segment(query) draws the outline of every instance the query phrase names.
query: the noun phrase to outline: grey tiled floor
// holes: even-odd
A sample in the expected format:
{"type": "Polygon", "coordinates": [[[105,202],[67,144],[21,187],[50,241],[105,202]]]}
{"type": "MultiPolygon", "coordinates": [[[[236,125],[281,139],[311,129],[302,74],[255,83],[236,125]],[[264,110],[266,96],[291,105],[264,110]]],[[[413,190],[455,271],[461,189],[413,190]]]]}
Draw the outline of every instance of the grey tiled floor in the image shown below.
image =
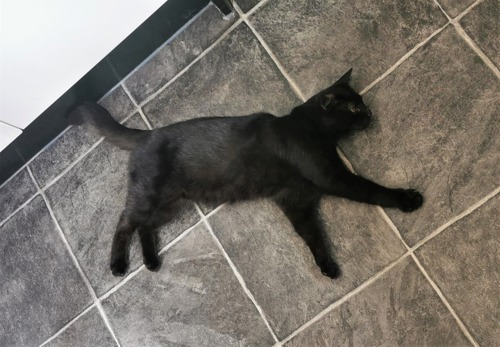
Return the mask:
{"type": "Polygon", "coordinates": [[[281,115],[340,76],[348,67],[354,67],[353,82],[377,117],[370,129],[340,144],[355,171],[386,185],[417,188],[427,199],[422,209],[410,215],[334,198],[325,198],[320,209],[343,270],[343,278],[333,282],[319,273],[308,250],[276,206],[267,200],[220,206],[196,206],[186,201],[182,214],[160,231],[162,269],[154,274],[143,268],[137,239],[131,246],[131,272],[124,280],[113,277],[108,269],[110,242],[125,198],[127,153],[112,146],[88,128],[70,128],[0,188],[0,346],[273,346],[421,346],[496,346],[500,340],[500,195],[500,97],[498,0],[464,1],[437,0],[383,1],[237,0],[239,15],[227,22],[213,6],[207,7],[188,27],[140,66],[101,101],[116,119],[133,128],[157,127],[190,118],[215,115],[234,116],[265,110],[281,115]]]}

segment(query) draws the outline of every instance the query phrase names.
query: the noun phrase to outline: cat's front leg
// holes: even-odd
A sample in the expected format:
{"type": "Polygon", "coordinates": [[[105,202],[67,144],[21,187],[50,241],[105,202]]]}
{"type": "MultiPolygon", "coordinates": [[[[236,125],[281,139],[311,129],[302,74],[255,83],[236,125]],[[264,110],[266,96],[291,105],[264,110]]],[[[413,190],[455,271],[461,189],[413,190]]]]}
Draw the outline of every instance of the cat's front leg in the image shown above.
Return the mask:
{"type": "Polygon", "coordinates": [[[417,191],[413,189],[406,189],[400,188],[394,189],[385,187],[362,177],[349,173],[347,173],[335,178],[332,185],[329,190],[329,194],[346,198],[355,201],[387,207],[397,208],[404,212],[411,212],[421,207],[424,201],[423,196],[417,191]]]}

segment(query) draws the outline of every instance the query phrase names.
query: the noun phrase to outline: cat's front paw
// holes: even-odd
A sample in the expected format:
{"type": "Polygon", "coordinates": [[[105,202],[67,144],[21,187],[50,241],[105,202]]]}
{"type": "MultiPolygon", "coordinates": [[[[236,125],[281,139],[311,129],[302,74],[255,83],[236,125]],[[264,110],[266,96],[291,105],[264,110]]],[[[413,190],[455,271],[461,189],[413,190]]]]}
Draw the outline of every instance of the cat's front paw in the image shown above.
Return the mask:
{"type": "Polygon", "coordinates": [[[411,212],[421,207],[424,200],[422,195],[417,191],[413,189],[401,189],[400,192],[399,205],[399,209],[404,212],[411,212]]]}
{"type": "Polygon", "coordinates": [[[123,277],[126,273],[128,268],[128,264],[126,261],[122,260],[115,260],[110,264],[110,268],[112,272],[113,275],[117,277],[123,277]]]}
{"type": "Polygon", "coordinates": [[[144,262],[144,264],[148,270],[155,272],[156,272],[160,269],[161,265],[161,261],[158,256],[155,255],[154,257],[149,257],[147,260],[145,257],[144,262]]]}
{"type": "Polygon", "coordinates": [[[326,260],[318,261],[317,263],[323,275],[324,275],[333,279],[339,278],[341,275],[341,271],[339,265],[334,261],[330,259],[324,259],[326,260]]]}

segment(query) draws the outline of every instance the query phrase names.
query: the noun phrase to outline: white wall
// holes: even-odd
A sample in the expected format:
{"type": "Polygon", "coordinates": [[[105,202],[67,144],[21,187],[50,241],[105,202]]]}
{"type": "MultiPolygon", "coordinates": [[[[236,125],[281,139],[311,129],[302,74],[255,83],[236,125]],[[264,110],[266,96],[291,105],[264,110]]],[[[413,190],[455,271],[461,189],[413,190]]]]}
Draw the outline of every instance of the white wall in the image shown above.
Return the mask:
{"type": "Polygon", "coordinates": [[[0,42],[0,151],[28,125],[103,58],[167,0],[0,0],[1,23],[0,42]]]}

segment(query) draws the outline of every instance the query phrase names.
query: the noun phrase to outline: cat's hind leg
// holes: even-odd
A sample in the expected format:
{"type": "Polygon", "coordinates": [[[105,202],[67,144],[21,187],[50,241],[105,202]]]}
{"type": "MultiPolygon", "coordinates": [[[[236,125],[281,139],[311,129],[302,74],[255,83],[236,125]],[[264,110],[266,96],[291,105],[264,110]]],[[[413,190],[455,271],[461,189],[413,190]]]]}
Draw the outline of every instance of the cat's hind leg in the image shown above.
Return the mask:
{"type": "Polygon", "coordinates": [[[122,212],[113,239],[110,264],[110,268],[114,276],[124,276],[128,267],[128,247],[133,233],[138,226],[137,222],[133,221],[128,211],[126,209],[122,212]]]}
{"type": "Polygon", "coordinates": [[[156,271],[160,268],[161,264],[157,254],[157,229],[171,220],[177,211],[177,205],[178,197],[163,187],[162,193],[151,194],[152,190],[147,190],[142,187],[130,186],[126,207],[122,213],[113,240],[111,255],[111,262],[110,267],[114,276],[124,276],[128,267],[128,247],[133,233],[136,229],[139,236],[142,249],[144,265],[151,271],[156,271]]]}
{"type": "Polygon", "coordinates": [[[163,225],[171,221],[178,209],[177,201],[167,200],[167,201],[160,203],[145,223],[144,223],[137,229],[139,236],[142,249],[143,259],[144,264],[149,271],[158,271],[161,266],[161,261],[158,255],[158,239],[157,230],[163,225]]]}

